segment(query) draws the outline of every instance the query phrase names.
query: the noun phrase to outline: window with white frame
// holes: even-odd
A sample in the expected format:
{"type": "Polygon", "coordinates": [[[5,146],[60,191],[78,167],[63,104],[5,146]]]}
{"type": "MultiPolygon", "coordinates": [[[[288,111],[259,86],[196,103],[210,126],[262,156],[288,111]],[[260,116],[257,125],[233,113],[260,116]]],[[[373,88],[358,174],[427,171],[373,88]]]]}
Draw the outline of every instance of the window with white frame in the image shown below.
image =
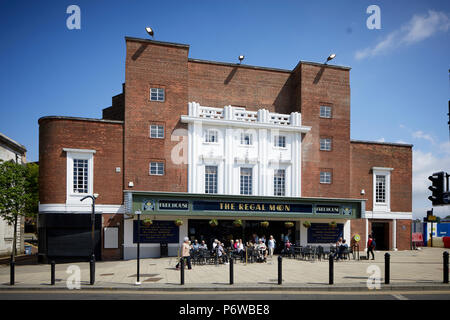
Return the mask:
{"type": "Polygon", "coordinates": [[[332,173],[329,171],[321,171],[320,174],[320,183],[325,184],[331,184],[332,180],[332,173]]]}
{"type": "Polygon", "coordinates": [[[320,106],[320,117],[323,118],[331,118],[332,116],[332,107],[330,106],[320,106]]]}
{"type": "Polygon", "coordinates": [[[252,134],[248,133],[241,133],[241,137],[240,141],[241,145],[253,145],[253,143],[252,134]]]}
{"type": "Polygon", "coordinates": [[[205,166],[205,193],[210,194],[216,194],[217,192],[217,166],[205,166]]]}
{"type": "Polygon", "coordinates": [[[150,100],[152,101],[156,101],[163,102],[165,99],[165,89],[161,88],[151,88],[150,91],[150,100]]]}
{"type": "Polygon", "coordinates": [[[241,167],[240,170],[240,194],[243,195],[251,195],[252,193],[252,168],[247,168],[241,167]]]}
{"type": "Polygon", "coordinates": [[[152,175],[164,175],[164,162],[150,162],[150,167],[149,174],[152,175]]]}
{"type": "Polygon", "coordinates": [[[390,177],[392,169],[393,168],[374,167],[372,168],[373,174],[373,210],[376,211],[390,212],[390,177]]]}
{"type": "Polygon", "coordinates": [[[386,203],[386,176],[384,175],[376,175],[376,181],[375,198],[375,202],[378,203],[386,203]]]}
{"type": "Polygon", "coordinates": [[[274,136],[274,147],[285,148],[286,146],[286,136],[285,136],[278,135],[274,136]]]}
{"type": "Polygon", "coordinates": [[[323,151],[331,151],[332,139],[330,138],[321,138],[320,141],[320,150],[323,151]]]}
{"type": "Polygon", "coordinates": [[[87,194],[88,192],[88,181],[89,175],[88,160],[86,159],[73,159],[73,189],[72,189],[74,193],[80,193],[87,194]]]}
{"type": "Polygon", "coordinates": [[[218,143],[218,132],[217,130],[209,129],[205,131],[205,139],[204,141],[208,143],[218,143]]]}
{"type": "Polygon", "coordinates": [[[164,126],[162,125],[150,125],[150,137],[153,138],[164,138],[164,126]]]}
{"type": "Polygon", "coordinates": [[[93,179],[94,181],[93,164],[95,151],[96,150],[63,148],[67,155],[66,188],[66,202],[79,204],[80,198],[82,196],[93,193],[93,179]]]}
{"type": "Polygon", "coordinates": [[[274,195],[277,196],[285,196],[285,169],[275,169],[274,174],[274,195]]]}

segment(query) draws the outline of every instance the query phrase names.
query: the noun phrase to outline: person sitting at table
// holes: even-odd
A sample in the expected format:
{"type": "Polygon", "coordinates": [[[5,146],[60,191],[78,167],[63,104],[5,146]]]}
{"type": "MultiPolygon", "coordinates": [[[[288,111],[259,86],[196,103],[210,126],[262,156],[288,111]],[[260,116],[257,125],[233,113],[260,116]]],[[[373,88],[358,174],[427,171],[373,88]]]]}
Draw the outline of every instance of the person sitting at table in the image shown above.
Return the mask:
{"type": "Polygon", "coordinates": [[[262,240],[263,239],[259,239],[259,242],[257,246],[257,251],[258,255],[257,257],[258,261],[266,261],[267,253],[267,248],[265,244],[262,240]]]}
{"type": "Polygon", "coordinates": [[[199,244],[199,249],[207,250],[207,246],[204,240],[203,239],[200,245],[199,244]]]}
{"type": "Polygon", "coordinates": [[[337,248],[336,254],[337,256],[336,261],[339,261],[337,260],[342,259],[343,254],[348,248],[348,244],[347,244],[345,239],[343,239],[339,246],[337,248]]]}
{"type": "Polygon", "coordinates": [[[234,241],[232,238],[230,241],[230,244],[228,248],[231,250],[234,250],[234,241]]]}
{"type": "Polygon", "coordinates": [[[219,242],[218,243],[218,254],[219,260],[221,260],[223,264],[228,264],[228,259],[225,248],[224,247],[223,243],[219,242]]]}
{"type": "Polygon", "coordinates": [[[200,246],[198,242],[198,240],[194,240],[194,245],[193,243],[192,248],[194,251],[198,251],[200,246]]]}

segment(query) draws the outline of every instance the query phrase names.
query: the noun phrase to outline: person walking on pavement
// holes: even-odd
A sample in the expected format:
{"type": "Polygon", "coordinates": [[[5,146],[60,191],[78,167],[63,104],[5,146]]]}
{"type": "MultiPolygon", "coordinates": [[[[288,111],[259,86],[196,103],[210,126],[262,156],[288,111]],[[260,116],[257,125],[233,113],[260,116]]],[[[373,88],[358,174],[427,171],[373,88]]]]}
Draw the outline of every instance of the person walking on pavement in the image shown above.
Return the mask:
{"type": "MultiPolygon", "coordinates": [[[[191,263],[190,248],[189,241],[188,237],[184,237],[184,242],[182,246],[182,258],[186,260],[187,260],[188,269],[191,270],[192,268],[191,263]]],[[[179,269],[179,264],[180,264],[179,262],[176,266],[176,269],[179,269]]]]}
{"type": "Polygon", "coordinates": [[[369,261],[370,252],[372,255],[372,260],[374,260],[374,250],[376,245],[375,241],[370,234],[369,237],[367,244],[367,258],[369,261]]]}

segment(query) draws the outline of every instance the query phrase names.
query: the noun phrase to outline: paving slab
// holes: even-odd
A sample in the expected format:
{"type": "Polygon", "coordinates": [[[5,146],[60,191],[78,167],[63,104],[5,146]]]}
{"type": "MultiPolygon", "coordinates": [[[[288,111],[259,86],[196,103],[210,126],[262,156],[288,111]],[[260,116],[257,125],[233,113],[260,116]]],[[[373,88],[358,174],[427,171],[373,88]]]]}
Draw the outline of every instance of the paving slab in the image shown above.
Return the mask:
{"type": "Polygon", "coordinates": [[[422,248],[422,250],[389,252],[391,256],[390,285],[384,285],[384,252],[375,252],[375,260],[347,260],[334,262],[334,284],[329,286],[329,261],[309,261],[286,258],[283,259],[283,285],[277,285],[278,268],[277,255],[265,263],[247,263],[235,262],[234,267],[234,285],[229,284],[229,264],[211,265],[194,265],[192,270],[185,269],[185,284],[180,286],[180,271],[175,269],[178,259],[174,257],[151,259],[140,259],[140,286],[136,286],[137,260],[117,261],[97,261],[96,266],[96,281],[94,285],[89,285],[89,262],[56,264],[56,285],[50,286],[50,264],[16,265],[15,286],[9,285],[9,267],[4,265],[0,266],[0,290],[37,289],[48,290],[67,288],[67,281],[73,279],[72,268],[80,270],[82,290],[116,290],[120,289],[133,290],[239,290],[255,291],[284,290],[369,290],[367,286],[368,281],[373,284],[375,280],[379,281],[381,290],[429,290],[450,288],[449,284],[443,284],[443,252],[450,250],[439,248],[422,248]]]}

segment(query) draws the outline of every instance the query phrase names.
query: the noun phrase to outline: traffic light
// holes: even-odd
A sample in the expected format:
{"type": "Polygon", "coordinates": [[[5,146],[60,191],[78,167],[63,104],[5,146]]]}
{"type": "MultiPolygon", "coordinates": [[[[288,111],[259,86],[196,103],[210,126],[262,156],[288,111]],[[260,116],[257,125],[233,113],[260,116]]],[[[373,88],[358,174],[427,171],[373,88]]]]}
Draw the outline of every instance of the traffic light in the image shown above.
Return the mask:
{"type": "Polygon", "coordinates": [[[431,192],[432,190],[432,195],[427,198],[432,202],[432,206],[439,205],[443,205],[444,184],[445,172],[436,172],[438,173],[433,173],[433,175],[428,177],[428,179],[432,181],[432,185],[428,188],[431,192]]]}

